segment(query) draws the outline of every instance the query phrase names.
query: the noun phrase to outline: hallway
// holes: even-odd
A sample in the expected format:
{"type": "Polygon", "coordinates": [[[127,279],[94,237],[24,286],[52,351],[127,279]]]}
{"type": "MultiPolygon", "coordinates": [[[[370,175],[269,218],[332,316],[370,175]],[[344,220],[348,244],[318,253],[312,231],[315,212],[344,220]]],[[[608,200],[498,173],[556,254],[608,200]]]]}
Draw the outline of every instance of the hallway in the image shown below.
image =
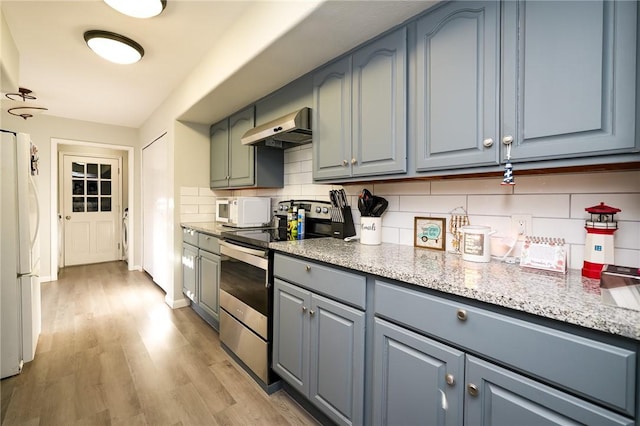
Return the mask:
{"type": "Polygon", "coordinates": [[[280,391],[269,396],[221,349],[217,334],[189,308],[171,310],[164,302],[164,293],[144,273],[127,271],[124,261],[65,268],[56,282],[42,283],[42,330],[35,360],[26,364],[22,374],[1,381],[2,425],[289,425],[307,425],[317,423],[285,393],[280,391]]]}

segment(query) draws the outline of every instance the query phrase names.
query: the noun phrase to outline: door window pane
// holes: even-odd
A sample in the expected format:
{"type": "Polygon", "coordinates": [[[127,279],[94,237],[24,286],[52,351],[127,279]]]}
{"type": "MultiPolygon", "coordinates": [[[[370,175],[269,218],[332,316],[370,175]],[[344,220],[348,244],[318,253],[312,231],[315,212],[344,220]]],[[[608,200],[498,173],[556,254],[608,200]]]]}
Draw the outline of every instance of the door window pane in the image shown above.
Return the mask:
{"type": "Polygon", "coordinates": [[[82,178],[85,176],[84,169],[84,163],[82,163],[72,162],[72,177],[82,178]]]}
{"type": "Polygon", "coordinates": [[[109,164],[101,164],[100,167],[100,177],[103,179],[111,179],[111,165],[109,164]]]}
{"type": "Polygon", "coordinates": [[[84,181],[82,180],[78,180],[74,179],[73,181],[72,179],[72,194],[75,195],[83,195],[85,194],[84,189],[84,181]]]}
{"type": "Polygon", "coordinates": [[[73,197],[72,202],[73,207],[73,212],[84,212],[84,197],[73,197]]]}
{"type": "Polygon", "coordinates": [[[94,181],[88,180],[87,183],[87,195],[98,195],[98,181],[94,181]]]}
{"type": "Polygon", "coordinates": [[[111,195],[111,181],[101,181],[100,184],[100,191],[101,195],[111,195]]]}
{"type": "Polygon", "coordinates": [[[98,197],[87,197],[87,212],[97,212],[98,210],[98,197]]]}
{"type": "Polygon", "coordinates": [[[101,211],[104,212],[110,212],[111,210],[111,197],[101,197],[101,211]]]}
{"type": "Polygon", "coordinates": [[[98,178],[98,164],[90,163],[88,164],[87,165],[87,177],[90,178],[98,178]]]}

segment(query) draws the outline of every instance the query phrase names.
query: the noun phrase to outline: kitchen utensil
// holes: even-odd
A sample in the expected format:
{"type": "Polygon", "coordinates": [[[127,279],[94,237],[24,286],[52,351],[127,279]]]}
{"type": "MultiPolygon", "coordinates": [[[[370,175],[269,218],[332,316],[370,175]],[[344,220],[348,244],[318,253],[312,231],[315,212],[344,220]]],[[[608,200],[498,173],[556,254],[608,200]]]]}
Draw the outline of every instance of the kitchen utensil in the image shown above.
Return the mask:
{"type": "Polygon", "coordinates": [[[371,216],[376,217],[380,217],[388,207],[388,201],[385,199],[381,197],[373,196],[373,205],[369,212],[371,216]]]}

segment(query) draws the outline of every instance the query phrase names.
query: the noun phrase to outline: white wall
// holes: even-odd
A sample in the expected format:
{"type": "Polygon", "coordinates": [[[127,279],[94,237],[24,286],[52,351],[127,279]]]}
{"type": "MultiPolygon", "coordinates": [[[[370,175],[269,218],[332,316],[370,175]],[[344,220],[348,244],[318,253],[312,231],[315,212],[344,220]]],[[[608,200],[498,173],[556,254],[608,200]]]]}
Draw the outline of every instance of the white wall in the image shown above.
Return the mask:
{"type": "MultiPolygon", "coordinates": [[[[586,231],[584,225],[589,216],[584,209],[602,203],[622,209],[616,216],[619,228],[614,237],[616,264],[630,266],[640,266],[640,171],[577,173],[519,176],[516,168],[515,175],[516,186],[501,186],[502,177],[388,182],[375,182],[343,185],[349,196],[356,229],[361,221],[357,207],[357,194],[364,188],[389,200],[389,208],[382,218],[383,242],[414,245],[414,217],[428,216],[450,218],[452,210],[462,207],[467,211],[472,225],[489,225],[500,234],[509,235],[512,214],[532,215],[531,235],[564,238],[569,249],[568,264],[571,269],[582,269],[586,231]]],[[[304,198],[328,200],[328,191],[341,186],[312,184],[311,148],[310,144],[287,150],[285,154],[285,188],[275,190],[251,190],[233,191],[233,195],[256,195],[272,197],[272,202],[290,198],[304,198]]],[[[183,187],[181,193],[182,221],[205,221],[214,219],[208,208],[217,195],[205,187],[183,187]]],[[[447,248],[451,250],[451,235],[447,235],[447,248]]]]}

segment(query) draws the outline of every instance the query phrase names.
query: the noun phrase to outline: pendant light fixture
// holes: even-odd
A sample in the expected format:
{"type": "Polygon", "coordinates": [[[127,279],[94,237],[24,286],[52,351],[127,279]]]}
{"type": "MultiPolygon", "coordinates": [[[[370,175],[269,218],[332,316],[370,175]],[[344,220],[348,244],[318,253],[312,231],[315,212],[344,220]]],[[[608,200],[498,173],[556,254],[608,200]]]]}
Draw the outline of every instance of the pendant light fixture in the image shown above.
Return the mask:
{"type": "Polygon", "coordinates": [[[103,58],[112,62],[119,64],[131,64],[139,61],[144,55],[144,50],[140,44],[122,35],[111,32],[99,30],[91,30],[84,33],[84,38],[90,49],[103,58]]]}
{"type": "Polygon", "coordinates": [[[24,119],[30,118],[37,114],[38,114],[49,109],[30,102],[36,100],[36,98],[29,89],[20,87],[17,93],[6,93],[5,96],[8,100],[7,112],[12,115],[21,117],[24,119]]]}
{"type": "Polygon", "coordinates": [[[105,3],[117,11],[126,15],[137,18],[150,18],[158,15],[163,11],[166,6],[166,0],[104,0],[105,3]]]}

